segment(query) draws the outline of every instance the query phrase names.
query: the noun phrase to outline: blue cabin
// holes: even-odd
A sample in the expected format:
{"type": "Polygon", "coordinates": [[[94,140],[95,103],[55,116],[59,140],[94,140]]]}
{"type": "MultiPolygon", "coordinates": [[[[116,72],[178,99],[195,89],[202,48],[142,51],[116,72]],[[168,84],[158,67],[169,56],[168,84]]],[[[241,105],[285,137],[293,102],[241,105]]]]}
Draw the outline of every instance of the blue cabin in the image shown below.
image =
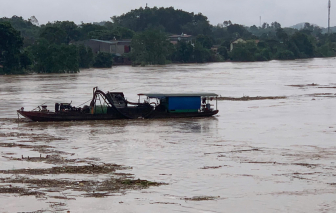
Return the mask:
{"type": "Polygon", "coordinates": [[[182,93],[176,94],[168,93],[170,94],[152,93],[140,93],[139,96],[139,103],[140,101],[140,96],[147,96],[147,100],[144,100],[154,106],[157,109],[161,109],[161,111],[172,113],[180,113],[197,112],[210,111],[215,109],[210,107],[215,106],[209,102],[215,100],[216,102],[216,111],[217,109],[217,99],[218,95],[214,93],[182,93]],[[151,99],[155,99],[154,101],[151,99]]]}

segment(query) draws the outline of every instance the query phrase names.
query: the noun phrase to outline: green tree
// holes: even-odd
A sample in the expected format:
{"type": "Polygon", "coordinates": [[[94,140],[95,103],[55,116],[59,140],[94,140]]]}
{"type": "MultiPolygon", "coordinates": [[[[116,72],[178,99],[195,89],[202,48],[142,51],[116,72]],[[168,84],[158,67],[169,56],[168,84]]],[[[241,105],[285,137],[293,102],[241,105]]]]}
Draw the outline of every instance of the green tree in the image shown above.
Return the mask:
{"type": "Polygon", "coordinates": [[[231,59],[234,61],[250,61],[261,60],[265,60],[263,56],[261,54],[260,56],[259,50],[255,43],[253,42],[247,42],[246,44],[242,43],[240,43],[236,44],[234,48],[230,54],[231,59]],[[257,55],[257,60],[256,58],[257,55]]]}
{"type": "Polygon", "coordinates": [[[100,31],[109,30],[104,26],[102,26],[89,23],[82,23],[80,26],[79,30],[80,32],[80,36],[79,40],[83,40],[88,39],[90,38],[89,33],[95,31],[100,31]]]}
{"type": "Polygon", "coordinates": [[[32,63],[33,63],[31,54],[28,49],[24,50],[20,55],[20,63],[23,68],[27,70],[32,63]]]}
{"type": "Polygon", "coordinates": [[[95,30],[97,31],[92,31],[87,34],[88,38],[92,39],[107,40],[120,39],[120,35],[119,35],[116,33],[112,31],[108,30],[95,30]]]}
{"type": "Polygon", "coordinates": [[[20,32],[22,37],[24,38],[24,45],[25,47],[30,45],[34,43],[34,42],[38,37],[40,28],[37,26],[36,21],[37,19],[35,18],[36,20],[34,20],[33,15],[30,19],[26,20],[25,20],[21,17],[15,16],[13,16],[10,18],[3,17],[5,18],[0,18],[0,22],[9,22],[13,28],[20,32]]]}
{"type": "Polygon", "coordinates": [[[209,23],[208,18],[201,13],[198,14],[193,16],[193,18],[192,22],[189,22],[184,25],[181,26],[182,31],[185,33],[193,35],[197,35],[201,34],[206,35],[210,35],[211,31],[211,28],[209,23]]]}
{"type": "Polygon", "coordinates": [[[229,57],[228,51],[226,47],[224,46],[220,46],[217,51],[223,58],[225,60],[227,60],[229,57]]]}
{"type": "Polygon", "coordinates": [[[276,36],[279,40],[283,42],[287,42],[289,37],[288,35],[282,28],[278,28],[277,30],[276,28],[276,36]]]}
{"type": "Polygon", "coordinates": [[[250,32],[254,34],[258,34],[259,28],[255,25],[254,25],[250,27],[249,30],[250,32]]]}
{"type": "Polygon", "coordinates": [[[296,51],[300,52],[295,55],[302,58],[311,57],[313,57],[314,56],[315,48],[313,44],[307,35],[301,32],[296,32],[290,39],[290,40],[292,43],[292,47],[294,50],[296,45],[297,49],[294,53],[294,55],[296,51]]]}
{"type": "Polygon", "coordinates": [[[241,37],[245,39],[247,39],[251,37],[253,35],[242,25],[236,24],[232,24],[227,27],[227,31],[231,34],[231,38],[233,39],[237,39],[237,38],[241,37]]]}
{"type": "Polygon", "coordinates": [[[229,19],[229,21],[224,21],[223,24],[225,27],[232,25],[232,23],[229,19]]]}
{"type": "Polygon", "coordinates": [[[74,22],[70,21],[58,21],[54,23],[53,22],[52,26],[58,27],[63,30],[66,34],[65,42],[68,43],[70,43],[72,41],[78,41],[78,40],[80,36],[80,32],[78,27],[74,22]]]}
{"type": "Polygon", "coordinates": [[[79,67],[82,68],[90,68],[92,66],[93,62],[93,53],[91,48],[89,47],[85,47],[84,45],[80,45],[78,46],[79,62],[79,67]]]}
{"type": "Polygon", "coordinates": [[[262,25],[262,29],[265,29],[270,28],[270,25],[267,23],[265,21],[262,25]]]}
{"type": "Polygon", "coordinates": [[[66,32],[62,29],[58,27],[54,26],[46,26],[46,27],[41,29],[40,38],[44,38],[45,39],[50,43],[59,44],[66,43],[67,37],[67,36],[66,32]]]}
{"type": "Polygon", "coordinates": [[[317,48],[317,56],[320,57],[334,57],[336,54],[336,42],[327,42],[317,48]]]}
{"type": "Polygon", "coordinates": [[[93,66],[93,67],[100,68],[108,68],[112,67],[113,62],[112,61],[112,55],[109,53],[108,53],[101,52],[96,55],[95,60],[93,66]]]}
{"type": "Polygon", "coordinates": [[[160,8],[155,7],[151,8],[148,7],[144,8],[140,7],[139,9],[136,9],[129,12],[120,16],[115,16],[111,18],[114,26],[121,26],[132,30],[136,32],[142,32],[140,31],[159,29],[166,32],[171,33],[178,34],[185,33],[195,35],[201,34],[208,35],[211,33],[211,26],[208,21],[207,17],[200,13],[198,14],[190,13],[185,11],[174,9],[173,7],[165,8],[162,7],[160,8]]]}
{"type": "Polygon", "coordinates": [[[118,26],[114,28],[113,28],[112,32],[117,35],[118,35],[119,38],[124,39],[130,39],[134,36],[135,32],[133,30],[123,27],[118,26]]]}
{"type": "Polygon", "coordinates": [[[208,36],[202,35],[204,34],[199,34],[196,38],[196,42],[201,44],[204,48],[210,49],[213,45],[213,43],[212,39],[208,36]]]}
{"type": "Polygon", "coordinates": [[[300,30],[300,32],[308,35],[319,36],[321,35],[322,31],[323,30],[319,27],[309,23],[305,23],[303,29],[300,30]]]}
{"type": "Polygon", "coordinates": [[[281,60],[291,60],[295,59],[295,57],[293,53],[294,52],[292,52],[289,50],[282,50],[278,51],[275,57],[276,59],[281,60]]]}
{"type": "Polygon", "coordinates": [[[175,51],[173,55],[173,60],[179,62],[185,62],[183,63],[192,62],[193,60],[193,47],[189,41],[188,43],[184,41],[180,41],[176,44],[175,49],[175,51]]]}
{"type": "Polygon", "coordinates": [[[275,21],[276,22],[272,22],[271,25],[272,28],[277,29],[281,28],[281,24],[275,21]]]}
{"type": "Polygon", "coordinates": [[[211,59],[211,53],[210,51],[212,50],[209,50],[203,47],[200,43],[196,43],[194,49],[194,58],[195,62],[200,63],[209,62],[211,59]]]}
{"type": "Polygon", "coordinates": [[[34,60],[33,64],[33,68],[36,72],[41,73],[58,73],[75,72],[79,72],[79,67],[77,47],[74,45],[70,45],[64,44],[58,45],[54,43],[50,43],[45,39],[39,39],[36,44],[32,46],[31,50],[34,60]]]}
{"type": "Polygon", "coordinates": [[[23,45],[23,38],[20,36],[20,32],[16,30],[12,27],[10,23],[6,22],[0,22],[0,63],[3,67],[2,72],[6,74],[9,74],[22,71],[21,70],[20,59],[20,51],[23,45]]]}
{"type": "Polygon", "coordinates": [[[137,63],[146,64],[165,64],[167,59],[170,55],[171,45],[168,39],[167,35],[161,32],[157,31],[148,30],[141,33],[138,33],[133,37],[131,45],[132,47],[131,57],[133,62],[137,63]]]}
{"type": "Polygon", "coordinates": [[[229,33],[228,32],[226,27],[222,27],[221,25],[216,25],[218,26],[213,26],[211,30],[212,30],[212,32],[210,36],[214,39],[215,43],[219,44],[226,40],[231,40],[231,37],[229,33]]]}

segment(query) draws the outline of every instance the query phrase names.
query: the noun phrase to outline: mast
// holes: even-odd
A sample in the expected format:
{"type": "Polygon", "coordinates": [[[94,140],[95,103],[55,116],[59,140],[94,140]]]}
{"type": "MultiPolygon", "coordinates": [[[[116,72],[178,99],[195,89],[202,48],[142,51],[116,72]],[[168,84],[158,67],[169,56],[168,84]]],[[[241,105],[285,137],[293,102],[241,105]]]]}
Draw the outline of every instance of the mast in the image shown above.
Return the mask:
{"type": "Polygon", "coordinates": [[[328,34],[330,34],[330,12],[331,4],[331,0],[329,0],[328,5],[328,34]]]}

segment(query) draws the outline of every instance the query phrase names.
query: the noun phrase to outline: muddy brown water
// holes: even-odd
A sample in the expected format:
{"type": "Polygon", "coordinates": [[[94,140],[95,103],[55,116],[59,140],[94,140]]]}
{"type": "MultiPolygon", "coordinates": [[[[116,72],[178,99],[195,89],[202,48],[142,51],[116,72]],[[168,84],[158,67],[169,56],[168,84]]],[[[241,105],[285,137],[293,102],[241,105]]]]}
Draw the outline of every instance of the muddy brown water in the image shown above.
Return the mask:
{"type": "MultiPolygon", "coordinates": [[[[96,69],[84,70],[76,74],[64,74],[0,76],[0,170],[35,169],[47,169],[55,166],[53,162],[38,160],[21,160],[28,156],[38,158],[57,153],[57,166],[95,164],[118,164],[127,168],[118,172],[130,174],[136,179],[167,183],[160,186],[116,192],[113,196],[91,197],[71,189],[49,191],[49,196],[21,196],[16,193],[0,193],[0,212],[192,212],[336,212],[336,206],[336,88],[336,58],[288,61],[276,61],[257,63],[235,63],[193,64],[141,67],[120,66],[109,69],[96,69]],[[287,97],[283,99],[267,99],[244,101],[223,100],[218,102],[219,115],[209,118],[185,119],[97,121],[36,123],[30,122],[16,123],[16,109],[23,107],[28,111],[43,103],[52,109],[54,102],[72,102],[76,106],[90,100],[94,85],[105,91],[122,91],[130,101],[137,101],[136,93],[155,92],[215,92],[224,97],[287,97]]],[[[87,179],[105,181],[111,174],[54,174],[34,175],[35,179],[61,179],[71,181],[87,179]]],[[[26,174],[19,176],[13,172],[9,174],[0,174],[0,179],[11,178],[32,178],[26,174]]],[[[30,190],[44,190],[30,185],[30,190]]],[[[6,183],[0,183],[1,187],[11,187],[6,183]]],[[[18,187],[27,187],[23,184],[14,183],[18,187]]]]}

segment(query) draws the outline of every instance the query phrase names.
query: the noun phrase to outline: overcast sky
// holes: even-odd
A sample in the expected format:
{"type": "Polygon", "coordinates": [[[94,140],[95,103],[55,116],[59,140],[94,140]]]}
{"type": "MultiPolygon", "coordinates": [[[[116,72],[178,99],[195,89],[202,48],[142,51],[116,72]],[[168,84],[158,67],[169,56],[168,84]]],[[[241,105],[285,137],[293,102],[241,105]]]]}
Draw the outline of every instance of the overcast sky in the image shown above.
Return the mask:
{"type": "MultiPolygon", "coordinates": [[[[107,21],[114,15],[118,16],[131,10],[139,8],[140,6],[145,7],[146,3],[151,7],[168,7],[172,6],[176,9],[181,9],[190,12],[201,13],[208,17],[211,24],[215,25],[229,19],[234,23],[242,24],[248,26],[255,25],[259,26],[259,17],[261,16],[262,22],[266,22],[270,23],[277,20],[284,28],[302,22],[308,22],[316,24],[323,27],[327,27],[328,11],[327,6],[329,0],[206,0],[194,0],[190,1],[174,0],[146,0],[142,1],[134,0],[47,0],[0,0],[0,17],[10,17],[14,15],[21,16],[26,19],[34,15],[38,20],[40,24],[44,24],[48,22],[69,20],[79,24],[82,22],[94,22],[107,21]]],[[[332,0],[331,16],[331,26],[336,26],[336,1],[332,0]]]]}

